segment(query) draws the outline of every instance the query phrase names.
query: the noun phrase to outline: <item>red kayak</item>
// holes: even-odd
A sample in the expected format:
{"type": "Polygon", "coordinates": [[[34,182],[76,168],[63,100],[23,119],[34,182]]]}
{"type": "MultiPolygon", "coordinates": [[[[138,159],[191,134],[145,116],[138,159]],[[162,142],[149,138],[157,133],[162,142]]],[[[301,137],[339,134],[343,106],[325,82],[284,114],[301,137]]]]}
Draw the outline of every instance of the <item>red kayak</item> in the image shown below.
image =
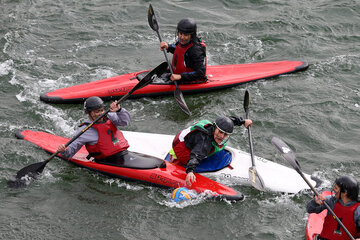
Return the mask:
{"type": "MultiPolygon", "coordinates": [[[[184,187],[186,174],[185,168],[168,162],[162,159],[155,157],[135,152],[128,152],[127,156],[115,165],[110,165],[100,164],[87,159],[88,153],[84,145],[77,154],[72,159],[66,159],[58,155],[61,158],[78,166],[113,177],[150,184],[156,186],[172,188],[184,187]]],[[[199,174],[195,174],[197,180],[191,187],[185,186],[189,189],[192,189],[199,193],[208,192],[210,196],[216,199],[224,199],[238,201],[244,198],[243,194],[231,188],[221,184],[199,174]]],[[[50,153],[55,153],[59,144],[65,144],[70,139],[39,131],[24,130],[16,133],[17,138],[29,141],[50,153]]]]}
{"type": "MultiPolygon", "coordinates": [[[[306,227],[306,239],[309,240],[314,240],[316,235],[321,233],[323,226],[324,220],[327,214],[328,210],[324,209],[321,213],[318,214],[314,213],[309,214],[309,215],[306,227]]],[[[324,191],[322,194],[327,196],[328,195],[332,195],[332,192],[328,191],[324,191]]]]}
{"type": "MultiPolygon", "coordinates": [[[[300,61],[278,61],[274,62],[252,63],[246,64],[224,65],[208,66],[206,71],[207,77],[207,81],[203,81],[190,84],[182,84],[179,81],[179,87],[183,94],[193,94],[233,87],[242,84],[249,82],[304,70],[308,68],[308,63],[300,61]]],[[[82,102],[87,98],[93,96],[98,96],[105,100],[117,99],[124,95],[135,86],[138,82],[148,71],[139,71],[92,82],[55,90],[41,95],[40,99],[45,102],[52,103],[77,103],[82,102]]],[[[171,82],[162,82],[158,83],[154,82],[145,87],[137,90],[130,96],[133,98],[148,97],[152,97],[164,95],[173,95],[176,86],[171,82]]]]}

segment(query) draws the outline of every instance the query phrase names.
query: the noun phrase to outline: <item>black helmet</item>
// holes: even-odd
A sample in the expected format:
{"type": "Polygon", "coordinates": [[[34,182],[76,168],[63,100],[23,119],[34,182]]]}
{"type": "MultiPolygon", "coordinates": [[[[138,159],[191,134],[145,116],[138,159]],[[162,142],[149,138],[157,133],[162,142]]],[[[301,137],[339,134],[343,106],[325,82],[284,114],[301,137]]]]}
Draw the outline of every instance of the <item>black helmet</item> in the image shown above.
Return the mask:
{"type": "Polygon", "coordinates": [[[353,178],[349,176],[343,176],[341,177],[340,177],[335,180],[335,184],[339,186],[340,188],[340,192],[348,193],[347,194],[347,196],[352,200],[356,201],[358,200],[359,188],[357,181],[353,178]]]}
{"type": "Polygon", "coordinates": [[[102,99],[96,96],[91,97],[87,98],[85,102],[84,103],[84,109],[86,113],[90,113],[92,111],[100,108],[105,107],[104,103],[102,99]]]}
{"type": "Polygon", "coordinates": [[[233,121],[230,118],[226,117],[218,117],[215,122],[215,126],[222,131],[230,135],[233,131],[234,125],[233,121]]]}
{"type": "Polygon", "coordinates": [[[177,27],[177,31],[183,33],[190,34],[193,36],[191,37],[196,36],[197,27],[196,23],[193,19],[189,18],[186,18],[179,21],[177,27]]]}

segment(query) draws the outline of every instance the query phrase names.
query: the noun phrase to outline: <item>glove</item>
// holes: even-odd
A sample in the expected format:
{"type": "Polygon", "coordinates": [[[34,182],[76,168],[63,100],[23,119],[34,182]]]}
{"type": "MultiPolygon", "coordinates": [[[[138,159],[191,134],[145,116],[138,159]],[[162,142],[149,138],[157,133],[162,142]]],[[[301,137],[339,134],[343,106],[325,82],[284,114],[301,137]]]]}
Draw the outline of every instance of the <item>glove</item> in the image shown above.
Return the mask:
{"type": "Polygon", "coordinates": [[[230,116],[229,118],[233,121],[234,125],[239,126],[243,125],[245,122],[245,120],[243,118],[235,116],[230,116]]]}

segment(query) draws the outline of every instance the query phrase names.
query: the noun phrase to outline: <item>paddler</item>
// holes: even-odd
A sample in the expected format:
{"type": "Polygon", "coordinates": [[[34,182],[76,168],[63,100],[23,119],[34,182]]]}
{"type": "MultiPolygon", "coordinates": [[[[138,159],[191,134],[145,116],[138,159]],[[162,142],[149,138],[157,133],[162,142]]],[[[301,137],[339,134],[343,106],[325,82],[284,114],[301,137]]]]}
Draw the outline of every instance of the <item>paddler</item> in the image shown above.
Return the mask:
{"type": "MultiPolygon", "coordinates": [[[[307,207],[307,213],[319,213],[326,209],[325,205],[322,203],[325,201],[344,225],[354,238],[360,239],[360,203],[358,198],[359,190],[358,182],[353,177],[347,176],[343,176],[336,179],[333,188],[334,195],[328,196],[319,195],[319,198],[315,198],[308,202],[307,207]]],[[[328,212],[325,218],[322,232],[317,237],[317,239],[324,239],[335,240],[350,239],[346,232],[341,227],[334,217],[328,212]]]]}
{"type": "Polygon", "coordinates": [[[186,18],[179,21],[177,25],[177,36],[178,38],[175,44],[170,45],[163,40],[160,44],[160,49],[162,50],[165,48],[168,52],[173,53],[172,64],[171,64],[174,74],[170,75],[170,80],[173,81],[178,80],[185,81],[206,80],[206,47],[202,40],[197,37],[197,27],[196,22],[190,18],[186,18]]]}
{"type": "Polygon", "coordinates": [[[253,125],[250,119],[244,119],[240,117],[231,116],[229,117],[219,117],[213,122],[206,120],[200,121],[194,125],[183,130],[176,135],[173,141],[171,151],[170,149],[171,158],[171,162],[186,167],[186,174],[185,184],[190,186],[197,180],[194,172],[197,167],[205,158],[223,150],[230,136],[233,132],[234,125],[239,126],[244,125],[246,128],[253,125]]]}
{"type": "MultiPolygon", "coordinates": [[[[89,154],[88,158],[93,157],[97,163],[116,165],[116,161],[121,161],[122,157],[127,153],[127,149],[129,145],[122,132],[116,127],[127,126],[130,122],[130,116],[129,112],[114,101],[110,106],[110,112],[102,119],[101,119],[74,141],[66,148],[64,144],[59,145],[58,150],[64,158],[70,158],[76,154],[84,144],[89,154]]],[[[83,130],[88,125],[104,113],[104,103],[102,99],[96,96],[90,97],[84,102],[84,110],[89,119],[82,123],[78,129],[76,134],[83,130]]]]}

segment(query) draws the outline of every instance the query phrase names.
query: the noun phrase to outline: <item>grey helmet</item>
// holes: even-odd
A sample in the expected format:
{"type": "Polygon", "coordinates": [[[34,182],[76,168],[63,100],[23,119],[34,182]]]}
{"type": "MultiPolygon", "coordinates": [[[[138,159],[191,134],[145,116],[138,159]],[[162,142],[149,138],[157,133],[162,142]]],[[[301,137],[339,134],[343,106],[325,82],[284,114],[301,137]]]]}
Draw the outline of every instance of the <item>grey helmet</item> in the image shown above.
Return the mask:
{"type": "Polygon", "coordinates": [[[216,142],[216,144],[220,146],[223,145],[229,140],[230,136],[233,132],[234,124],[232,120],[230,118],[226,117],[220,117],[215,120],[214,125],[222,132],[226,133],[228,135],[219,143],[216,142]]]}
{"type": "Polygon", "coordinates": [[[197,30],[197,26],[195,20],[191,18],[187,18],[180,20],[177,25],[177,32],[185,33],[187,34],[191,34],[191,36],[193,39],[196,35],[197,30]]]}
{"type": "Polygon", "coordinates": [[[233,133],[234,124],[232,120],[230,118],[226,117],[218,117],[215,122],[215,126],[222,131],[229,135],[233,133]]]}
{"type": "Polygon", "coordinates": [[[105,105],[102,99],[96,96],[91,97],[87,98],[85,102],[84,103],[84,109],[86,113],[90,113],[91,111],[96,110],[100,108],[105,107],[105,105]]]}

